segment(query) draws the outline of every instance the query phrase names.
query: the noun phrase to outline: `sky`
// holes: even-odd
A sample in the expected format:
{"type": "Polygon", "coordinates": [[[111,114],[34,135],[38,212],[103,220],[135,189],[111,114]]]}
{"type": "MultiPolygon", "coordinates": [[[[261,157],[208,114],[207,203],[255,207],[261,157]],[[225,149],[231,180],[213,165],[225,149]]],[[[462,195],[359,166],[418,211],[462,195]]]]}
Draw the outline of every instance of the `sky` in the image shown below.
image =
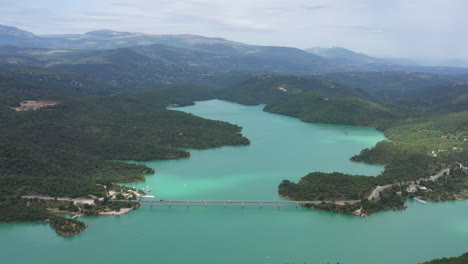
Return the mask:
{"type": "Polygon", "coordinates": [[[184,1],[172,0],[78,0],[0,0],[0,24],[13,26],[38,34],[84,33],[90,31],[101,29],[159,34],[193,34],[214,37],[220,37],[244,43],[262,45],[289,46],[301,48],[322,47],[342,47],[375,56],[408,58],[422,60],[468,60],[468,1],[464,0],[237,0],[233,1],[221,0],[188,0],[184,1]]]}

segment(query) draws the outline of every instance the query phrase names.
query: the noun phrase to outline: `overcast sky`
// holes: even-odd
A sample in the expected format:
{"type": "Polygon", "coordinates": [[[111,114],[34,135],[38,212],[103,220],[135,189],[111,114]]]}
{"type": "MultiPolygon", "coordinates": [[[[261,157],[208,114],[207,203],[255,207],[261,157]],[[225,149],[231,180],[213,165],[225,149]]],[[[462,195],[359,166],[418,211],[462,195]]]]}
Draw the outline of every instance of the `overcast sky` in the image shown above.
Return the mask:
{"type": "Polygon", "coordinates": [[[108,29],[160,34],[176,34],[185,33],[224,38],[251,44],[291,46],[302,48],[321,46],[325,47],[338,46],[377,56],[440,59],[444,58],[453,59],[457,58],[468,60],[468,1],[464,0],[239,0],[232,1],[220,0],[156,0],[152,1],[138,0],[0,0],[0,24],[14,26],[39,34],[64,33],[80,33],[100,29],[108,29]]]}

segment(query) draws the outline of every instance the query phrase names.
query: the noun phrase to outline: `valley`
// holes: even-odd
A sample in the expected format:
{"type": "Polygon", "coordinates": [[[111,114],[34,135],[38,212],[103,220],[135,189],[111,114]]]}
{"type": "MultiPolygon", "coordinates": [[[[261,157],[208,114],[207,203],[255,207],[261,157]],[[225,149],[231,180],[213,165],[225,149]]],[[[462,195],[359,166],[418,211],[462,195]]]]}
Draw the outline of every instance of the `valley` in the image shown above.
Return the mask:
{"type": "MultiPolygon", "coordinates": [[[[17,251],[7,241],[15,236],[24,237],[21,225],[44,234],[43,223],[47,223],[61,236],[69,237],[70,243],[82,246],[92,240],[103,244],[101,236],[113,232],[104,226],[112,222],[122,232],[132,230],[128,240],[136,241],[139,234],[147,244],[161,233],[168,244],[161,246],[158,260],[170,260],[168,245],[178,245],[178,239],[146,221],[147,217],[165,227],[175,223],[190,226],[190,219],[202,226],[224,227],[218,216],[239,235],[238,244],[246,243],[245,238],[258,231],[253,243],[266,245],[241,257],[245,263],[267,263],[272,256],[277,264],[298,261],[364,263],[352,252],[359,252],[367,240],[382,239],[374,247],[368,263],[414,263],[445,255],[460,255],[466,248],[466,231],[455,232],[463,223],[468,187],[468,69],[461,67],[436,67],[394,64],[384,60],[342,49],[302,49],[251,45],[222,39],[188,35],[151,35],[103,30],[74,35],[41,36],[12,27],[0,26],[0,103],[0,222],[0,230],[16,230],[0,240],[2,247],[17,251]],[[172,210],[162,205],[149,207],[136,201],[146,194],[160,200],[267,201],[315,201],[300,208],[254,208],[248,205],[242,213],[215,206],[202,212],[199,207],[172,210]],[[430,255],[423,248],[429,246],[425,229],[417,224],[429,219],[428,224],[447,246],[439,245],[430,255]],[[278,249],[284,240],[299,236],[305,228],[308,235],[286,247],[289,256],[267,251],[273,238],[278,249]],[[381,261],[382,247],[401,242],[394,256],[381,261]],[[379,227],[391,225],[385,239],[374,237],[379,227]],[[409,227],[415,235],[403,244],[396,234],[403,237],[409,227]],[[411,250],[412,257],[405,259],[401,258],[415,242],[425,246],[411,250]],[[309,237],[316,250],[313,256],[308,253],[309,237]],[[452,215],[454,220],[440,219],[443,214],[452,215]],[[254,229],[267,221],[273,221],[262,229],[254,229]],[[429,204],[415,204],[414,198],[421,199],[429,204]],[[447,225],[443,229],[435,226],[442,221],[447,225]],[[339,239],[349,242],[334,247],[339,239]],[[19,224],[15,222],[37,222],[42,224],[19,224]],[[353,233],[352,228],[361,228],[362,233],[353,233]],[[345,245],[354,245],[350,250],[343,250],[345,245]],[[291,224],[283,227],[282,220],[291,224]],[[321,224],[310,224],[311,219],[321,224]]],[[[184,228],[183,238],[204,236],[200,230],[184,228]]],[[[235,260],[233,253],[219,248],[220,255],[214,254],[211,263],[226,255],[235,260]]],[[[104,256],[120,264],[130,260],[125,256],[104,256]]],[[[207,232],[212,240],[208,245],[217,248],[218,234],[207,232]]],[[[33,261],[33,254],[22,258],[23,263],[33,261]]],[[[34,246],[35,255],[44,250],[41,246],[34,246]]],[[[60,263],[58,258],[50,257],[48,263],[60,263]]],[[[193,249],[182,247],[188,252],[204,249],[198,246],[193,249]]],[[[119,241],[106,242],[119,249],[119,241]]],[[[190,260],[184,256],[177,256],[179,262],[190,260]]],[[[61,245],[61,251],[68,252],[68,245],[61,245]]],[[[49,242],[60,244],[57,236],[49,242]]]]}

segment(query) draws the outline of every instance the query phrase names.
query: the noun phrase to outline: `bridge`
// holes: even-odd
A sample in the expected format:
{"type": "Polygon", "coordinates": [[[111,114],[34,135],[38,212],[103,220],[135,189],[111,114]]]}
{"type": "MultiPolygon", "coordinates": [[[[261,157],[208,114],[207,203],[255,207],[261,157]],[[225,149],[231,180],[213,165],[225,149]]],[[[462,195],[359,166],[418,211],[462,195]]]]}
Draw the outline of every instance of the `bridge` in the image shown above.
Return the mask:
{"type": "MultiPolygon", "coordinates": [[[[184,205],[188,207],[191,205],[203,205],[206,207],[210,204],[221,204],[225,207],[231,204],[240,205],[242,208],[246,205],[252,204],[257,205],[261,208],[265,205],[277,205],[279,208],[282,205],[294,205],[297,207],[304,205],[310,204],[333,203],[341,204],[348,203],[353,203],[360,202],[360,200],[349,200],[333,201],[329,200],[321,201],[304,201],[282,200],[277,201],[265,200],[164,200],[148,199],[142,200],[141,198],[138,200],[111,200],[109,201],[122,202],[135,202],[153,205],[154,204],[164,204],[170,207],[173,205],[184,205]]],[[[62,197],[34,196],[21,196],[24,198],[31,199],[54,200],[65,201],[69,201],[81,203],[94,204],[94,200],[92,199],[62,197]]]]}
{"type": "MultiPolygon", "coordinates": [[[[300,206],[310,204],[332,203],[342,203],[340,204],[349,203],[355,203],[361,201],[359,200],[333,201],[290,201],[286,200],[278,201],[247,200],[139,200],[135,202],[150,204],[151,208],[155,204],[164,204],[170,207],[173,205],[184,205],[189,208],[192,205],[201,205],[206,207],[210,204],[215,204],[226,206],[231,204],[240,205],[242,208],[246,205],[253,204],[258,206],[261,208],[265,205],[274,205],[279,208],[283,205],[295,205],[297,209],[300,206]]],[[[111,200],[114,201],[123,201],[127,202],[130,200],[111,200]]]]}

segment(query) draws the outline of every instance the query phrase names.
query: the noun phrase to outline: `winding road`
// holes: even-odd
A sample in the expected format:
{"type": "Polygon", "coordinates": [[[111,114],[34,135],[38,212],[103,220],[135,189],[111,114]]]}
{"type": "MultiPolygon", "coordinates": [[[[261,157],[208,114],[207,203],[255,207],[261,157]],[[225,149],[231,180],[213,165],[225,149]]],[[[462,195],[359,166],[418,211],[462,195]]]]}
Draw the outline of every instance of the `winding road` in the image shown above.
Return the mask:
{"type": "Polygon", "coordinates": [[[59,201],[69,201],[76,202],[80,203],[93,205],[94,204],[94,200],[93,199],[77,198],[59,197],[40,196],[25,195],[27,196],[22,196],[22,198],[31,199],[50,200],[55,200],[55,199],[59,201]]]}
{"type": "MultiPolygon", "coordinates": [[[[379,198],[380,194],[380,192],[386,189],[395,185],[407,184],[408,183],[415,182],[413,181],[405,181],[407,182],[395,183],[397,184],[392,184],[381,186],[377,186],[368,197],[368,200],[371,200],[379,198]]],[[[429,178],[421,178],[415,181],[434,181],[450,171],[450,167],[442,170],[438,173],[434,175],[429,176],[429,178]]],[[[461,163],[459,167],[465,170],[468,169],[467,167],[464,167],[461,163]]]]}
{"type": "Polygon", "coordinates": [[[371,200],[379,198],[380,192],[383,190],[393,186],[394,185],[386,185],[382,186],[378,186],[374,189],[370,195],[369,194],[368,200],[371,200]]]}

